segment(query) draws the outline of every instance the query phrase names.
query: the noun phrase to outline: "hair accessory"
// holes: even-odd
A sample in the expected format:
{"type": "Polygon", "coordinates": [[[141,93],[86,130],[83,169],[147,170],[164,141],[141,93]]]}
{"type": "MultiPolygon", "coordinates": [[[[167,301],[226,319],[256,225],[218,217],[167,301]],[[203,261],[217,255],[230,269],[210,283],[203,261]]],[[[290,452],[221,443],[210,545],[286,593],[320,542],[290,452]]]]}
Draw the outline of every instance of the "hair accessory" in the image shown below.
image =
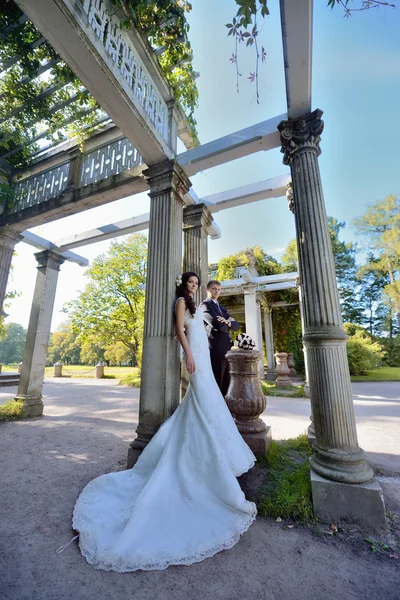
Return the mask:
{"type": "Polygon", "coordinates": [[[179,275],[176,280],[176,287],[180,287],[182,284],[182,277],[183,276],[179,275]]]}

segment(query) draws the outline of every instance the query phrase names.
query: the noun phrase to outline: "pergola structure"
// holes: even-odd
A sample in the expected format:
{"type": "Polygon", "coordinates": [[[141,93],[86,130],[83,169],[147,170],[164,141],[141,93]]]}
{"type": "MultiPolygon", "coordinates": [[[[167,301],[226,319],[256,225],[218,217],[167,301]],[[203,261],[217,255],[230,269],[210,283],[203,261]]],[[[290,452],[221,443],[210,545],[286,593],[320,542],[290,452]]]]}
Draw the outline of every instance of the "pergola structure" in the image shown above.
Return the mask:
{"type": "Polygon", "coordinates": [[[3,303],[13,248],[28,228],[149,189],[150,214],[87,233],[74,235],[37,255],[39,274],[34,303],[39,306],[31,326],[36,333],[26,347],[19,394],[24,400],[27,414],[41,414],[43,407],[38,386],[29,387],[31,365],[40,364],[39,348],[47,344],[58,269],[63,260],[63,253],[90,238],[96,241],[130,231],[147,222],[149,229],[149,244],[139,422],[136,437],[129,450],[128,465],[132,465],[163,421],[173,412],[179,401],[179,354],[173,324],[176,279],[184,257],[184,268],[207,274],[207,238],[212,226],[212,214],[221,208],[285,194],[289,176],[265,181],[246,188],[200,199],[192,192],[189,177],[200,171],[256,152],[281,146],[284,164],[290,167],[298,248],[303,328],[316,439],[310,461],[315,514],[323,520],[349,518],[379,529],[385,526],[383,495],[358,444],[346,350],[346,336],[343,327],[318,163],[323,126],[321,110],[311,110],[312,0],[280,0],[287,101],[287,113],[177,155],[177,138],[191,142],[184,115],[158,65],[154,51],[135,30],[123,30],[110,0],[15,0],[18,5],[105,111],[104,126],[90,137],[82,152],[72,140],[42,153],[30,168],[16,174],[2,158],[2,176],[13,182],[17,203],[0,217],[0,302],[3,303]],[[184,248],[182,253],[182,228],[184,232],[184,248]]]}

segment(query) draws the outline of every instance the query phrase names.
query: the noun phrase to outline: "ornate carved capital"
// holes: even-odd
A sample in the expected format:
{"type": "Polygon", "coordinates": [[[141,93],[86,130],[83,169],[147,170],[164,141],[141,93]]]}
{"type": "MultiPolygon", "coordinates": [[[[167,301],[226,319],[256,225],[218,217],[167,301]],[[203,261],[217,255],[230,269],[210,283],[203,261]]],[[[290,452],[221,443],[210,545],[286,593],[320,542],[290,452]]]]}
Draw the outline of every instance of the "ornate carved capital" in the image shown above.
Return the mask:
{"type": "Polygon", "coordinates": [[[183,213],[183,231],[196,228],[207,230],[211,226],[213,219],[211,214],[205,204],[201,203],[200,204],[185,206],[183,213]]]}
{"type": "Polygon", "coordinates": [[[38,263],[37,269],[44,270],[49,268],[55,270],[59,271],[61,265],[65,262],[65,258],[58,254],[49,250],[45,250],[38,253],[35,253],[35,257],[38,263]]]}
{"type": "Polygon", "coordinates": [[[288,202],[288,208],[294,215],[295,210],[294,195],[293,196],[292,182],[289,182],[286,186],[286,198],[288,202]]]}
{"type": "Polygon", "coordinates": [[[147,179],[150,186],[150,197],[164,193],[171,190],[175,192],[181,199],[183,202],[183,197],[191,187],[191,183],[183,170],[177,162],[171,160],[151,166],[151,167],[143,171],[143,174],[147,179]]]}
{"type": "Polygon", "coordinates": [[[283,121],[277,126],[280,133],[281,143],[281,151],[284,155],[283,163],[289,166],[297,152],[305,149],[314,151],[318,156],[321,152],[319,145],[320,139],[324,126],[324,124],[321,118],[323,113],[319,108],[311,113],[298,119],[283,121]]]}

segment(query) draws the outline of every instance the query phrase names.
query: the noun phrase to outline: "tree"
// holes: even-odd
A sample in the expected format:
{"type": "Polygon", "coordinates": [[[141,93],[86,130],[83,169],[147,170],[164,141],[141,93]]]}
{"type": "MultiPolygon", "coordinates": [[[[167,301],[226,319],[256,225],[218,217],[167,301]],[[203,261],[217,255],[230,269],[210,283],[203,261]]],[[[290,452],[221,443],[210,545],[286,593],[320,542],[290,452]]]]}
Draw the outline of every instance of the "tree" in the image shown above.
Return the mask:
{"type": "Polygon", "coordinates": [[[0,345],[0,362],[5,364],[22,362],[27,330],[18,323],[11,322],[6,324],[4,327],[4,337],[0,345]]]}
{"type": "Polygon", "coordinates": [[[89,282],[77,300],[72,301],[65,306],[65,311],[69,314],[72,330],[78,333],[78,341],[83,344],[87,343],[93,347],[105,348],[118,342],[122,343],[130,350],[133,361],[140,362],[143,333],[144,315],[144,306],[147,259],[147,238],[142,234],[136,234],[121,242],[112,242],[109,251],[96,258],[86,274],[89,278],[89,282]]]}
{"type": "Polygon", "coordinates": [[[370,334],[373,335],[382,332],[382,319],[383,315],[382,311],[383,293],[384,289],[388,282],[388,276],[378,269],[374,268],[378,262],[372,253],[368,253],[366,264],[361,266],[357,273],[357,277],[360,281],[360,293],[364,310],[366,314],[366,323],[370,334]]]}
{"type": "Polygon", "coordinates": [[[47,363],[51,365],[60,361],[66,364],[80,364],[80,353],[81,349],[77,340],[78,334],[77,332],[72,330],[70,322],[66,321],[59,326],[57,330],[53,333],[51,335],[47,357],[47,363]]]}
{"type": "Polygon", "coordinates": [[[294,272],[298,270],[298,259],[297,244],[296,239],[292,239],[288,244],[284,253],[282,256],[281,260],[283,267],[283,272],[294,272]]]}
{"type": "Polygon", "coordinates": [[[370,265],[371,270],[378,270],[388,275],[390,283],[385,286],[385,291],[393,301],[395,307],[399,328],[400,326],[400,283],[399,279],[400,269],[400,201],[395,195],[389,195],[382,201],[378,201],[369,206],[367,210],[363,216],[353,220],[353,225],[358,233],[364,237],[368,243],[368,247],[376,251],[377,255],[374,263],[370,265]]]}
{"type": "Polygon", "coordinates": [[[281,266],[277,260],[264,252],[260,246],[254,246],[254,247],[239,251],[238,253],[222,258],[218,261],[217,274],[217,278],[222,281],[237,278],[236,271],[238,267],[243,266],[249,268],[255,267],[260,277],[261,276],[274,274],[283,272],[281,266]]]}

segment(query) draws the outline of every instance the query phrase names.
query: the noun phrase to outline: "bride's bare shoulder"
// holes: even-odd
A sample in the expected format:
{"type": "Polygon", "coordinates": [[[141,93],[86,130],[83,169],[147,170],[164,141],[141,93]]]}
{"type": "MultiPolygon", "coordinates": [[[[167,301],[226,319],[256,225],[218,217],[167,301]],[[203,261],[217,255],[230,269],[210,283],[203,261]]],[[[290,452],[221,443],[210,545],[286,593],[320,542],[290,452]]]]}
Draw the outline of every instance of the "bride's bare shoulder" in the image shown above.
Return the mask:
{"type": "Polygon", "coordinates": [[[177,307],[181,307],[180,310],[186,310],[186,303],[185,298],[181,297],[180,297],[176,300],[175,307],[175,311],[179,308],[177,307]]]}

